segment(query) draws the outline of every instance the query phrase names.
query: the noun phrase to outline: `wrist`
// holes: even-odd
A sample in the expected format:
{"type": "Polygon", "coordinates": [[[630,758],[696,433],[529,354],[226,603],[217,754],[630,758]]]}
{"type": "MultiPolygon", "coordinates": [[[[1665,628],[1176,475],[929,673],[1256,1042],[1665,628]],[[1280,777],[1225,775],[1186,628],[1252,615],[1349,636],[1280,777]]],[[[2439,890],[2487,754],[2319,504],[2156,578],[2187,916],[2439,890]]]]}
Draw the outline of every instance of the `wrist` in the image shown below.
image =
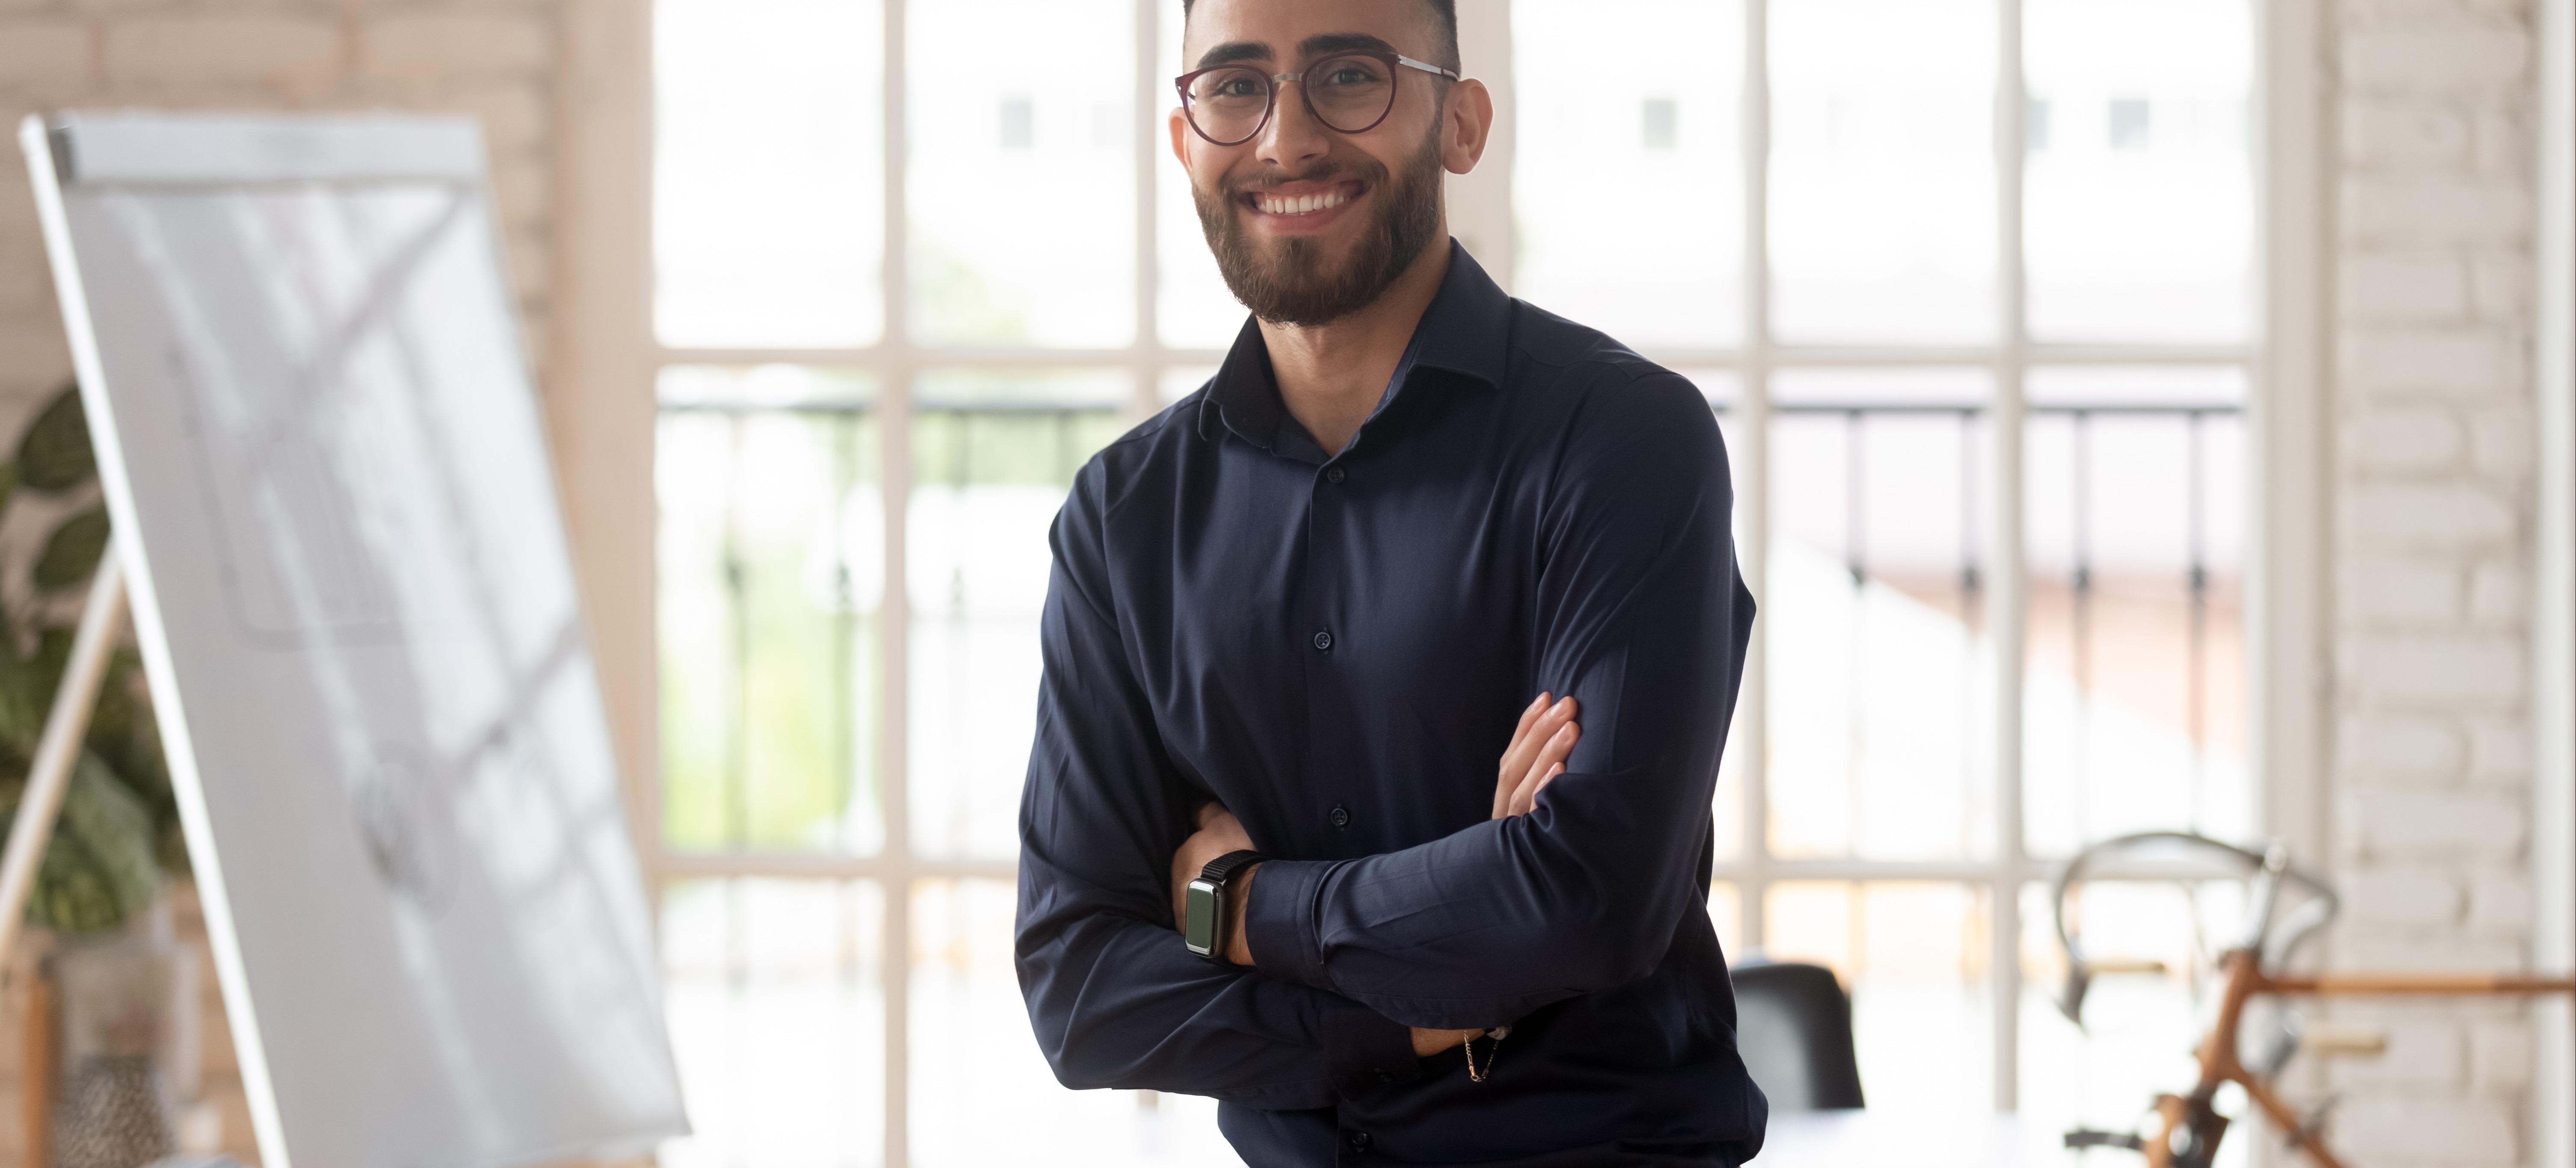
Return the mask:
{"type": "Polygon", "coordinates": [[[1248,968],[1254,965],[1247,939],[1247,922],[1250,887],[1261,866],[1257,863],[1239,873],[1228,885],[1227,917],[1229,922],[1228,936],[1225,951],[1226,960],[1235,965],[1248,968]]]}
{"type": "Polygon", "coordinates": [[[1451,1030],[1411,1028],[1411,1036],[1415,1053],[1418,1058],[1425,1058],[1463,1045],[1468,1041],[1483,1034],[1483,1030],[1451,1030]]]}

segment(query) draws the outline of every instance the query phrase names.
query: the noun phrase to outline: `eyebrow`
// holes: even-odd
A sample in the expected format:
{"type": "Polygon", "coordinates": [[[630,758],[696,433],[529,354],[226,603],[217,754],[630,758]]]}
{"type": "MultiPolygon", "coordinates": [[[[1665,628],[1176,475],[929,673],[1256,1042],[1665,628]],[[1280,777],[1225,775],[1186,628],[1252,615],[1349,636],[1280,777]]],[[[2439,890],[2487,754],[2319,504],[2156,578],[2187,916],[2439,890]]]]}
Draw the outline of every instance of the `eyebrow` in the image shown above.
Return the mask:
{"type": "MultiPolygon", "coordinates": [[[[1297,46],[1306,60],[1332,53],[1360,50],[1387,52],[1396,51],[1390,43],[1372,34],[1344,32],[1321,34],[1308,38],[1297,46]]],[[[1231,42],[1212,47],[1196,63],[1201,70],[1244,61],[1272,60],[1274,55],[1270,45],[1260,42],[1231,42]]]]}

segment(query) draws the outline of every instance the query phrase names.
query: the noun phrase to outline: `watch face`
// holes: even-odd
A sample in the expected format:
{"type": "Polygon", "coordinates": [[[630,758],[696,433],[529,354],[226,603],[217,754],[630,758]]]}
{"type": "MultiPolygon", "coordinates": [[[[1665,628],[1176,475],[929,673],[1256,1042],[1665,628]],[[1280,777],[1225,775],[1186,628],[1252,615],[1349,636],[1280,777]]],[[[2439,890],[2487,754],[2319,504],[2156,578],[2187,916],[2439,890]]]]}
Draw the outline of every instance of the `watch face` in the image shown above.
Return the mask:
{"type": "Polygon", "coordinates": [[[1183,930],[1186,944],[1191,951],[1203,956],[1212,955],[1217,949],[1218,913],[1221,906],[1221,892],[1218,886],[1202,880],[1192,880],[1185,890],[1185,918],[1183,930]]]}

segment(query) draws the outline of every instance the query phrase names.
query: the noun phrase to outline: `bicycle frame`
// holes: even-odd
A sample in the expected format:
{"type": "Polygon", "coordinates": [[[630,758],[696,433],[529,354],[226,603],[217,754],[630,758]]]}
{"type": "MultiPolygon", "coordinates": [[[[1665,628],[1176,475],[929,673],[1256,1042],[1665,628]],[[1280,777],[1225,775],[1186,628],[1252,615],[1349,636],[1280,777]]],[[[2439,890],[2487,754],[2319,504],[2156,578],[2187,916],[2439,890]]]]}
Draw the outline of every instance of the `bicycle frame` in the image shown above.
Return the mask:
{"type": "Polygon", "coordinates": [[[2197,1048],[2198,1080],[2189,1095],[2158,1095],[2146,1133],[2131,1135],[2085,1131],[2068,1133],[2068,1146],[2117,1146],[2142,1151],[2148,1168],[2208,1168],[2231,1120],[2213,1106],[2219,1088],[2232,1081],[2244,1090],[2256,1109],[2319,1168],[2346,1168],[2327,1142],[2320,1124],[2307,1123],[2274,1091],[2272,1074],[2249,1069],[2238,1048],[2247,1005],[2257,997],[2372,996],[2521,996],[2576,993],[2576,979],[2493,973],[2372,973],[2277,974],[2268,969],[2267,955],[2281,959],[2334,915],[2334,893],[2324,882],[2291,869],[2286,853],[2276,846],[2259,852],[2184,833],[2147,833],[2097,844],[2074,859],[2057,885],[2060,941],[2070,960],[2068,992],[2061,1005],[2079,1025],[2084,986],[2095,972],[2161,972],[2161,963],[2087,960],[2065,918],[2066,893],[2097,853],[2150,843],[2183,843],[2239,857],[2253,866],[2250,927],[2242,941],[2219,957],[2224,979],[2214,1023],[2197,1048]],[[2296,882],[2315,893],[2323,910],[2300,914],[2279,944],[2271,935],[2280,922],[2277,910],[2283,885],[2296,882]]]}

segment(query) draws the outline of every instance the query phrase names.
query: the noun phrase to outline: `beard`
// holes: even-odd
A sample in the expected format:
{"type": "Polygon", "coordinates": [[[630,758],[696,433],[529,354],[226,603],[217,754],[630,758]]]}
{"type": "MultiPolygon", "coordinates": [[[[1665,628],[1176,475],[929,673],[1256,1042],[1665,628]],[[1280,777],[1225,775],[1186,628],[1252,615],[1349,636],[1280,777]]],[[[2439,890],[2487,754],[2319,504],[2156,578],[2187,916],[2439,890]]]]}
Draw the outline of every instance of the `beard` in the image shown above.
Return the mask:
{"type": "Polygon", "coordinates": [[[1392,175],[1385,165],[1364,155],[1349,163],[1326,162],[1295,180],[1357,179],[1376,197],[1370,219],[1340,265],[1331,265],[1324,240],[1307,236],[1275,239],[1266,248],[1245,230],[1243,195],[1269,187],[1270,183],[1243,183],[1216,194],[1193,186],[1193,196],[1203,229],[1228,288],[1258,319],[1279,325],[1314,327],[1341,319],[1372,305],[1408,269],[1439,232],[1441,219],[1441,158],[1436,124],[1432,137],[1392,175]]]}

